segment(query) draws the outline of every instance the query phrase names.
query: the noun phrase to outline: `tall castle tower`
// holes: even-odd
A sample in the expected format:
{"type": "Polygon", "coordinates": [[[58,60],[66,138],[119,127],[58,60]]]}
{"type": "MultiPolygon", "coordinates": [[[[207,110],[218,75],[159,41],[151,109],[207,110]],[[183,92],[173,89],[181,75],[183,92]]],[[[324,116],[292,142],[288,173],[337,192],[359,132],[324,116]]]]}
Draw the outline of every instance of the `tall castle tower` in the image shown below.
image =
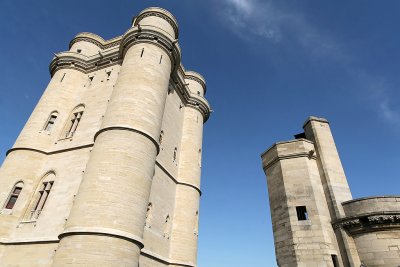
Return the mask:
{"type": "Polygon", "coordinates": [[[51,81],[14,145],[8,152],[0,171],[0,266],[139,266],[196,266],[199,207],[203,123],[210,117],[210,107],[204,96],[206,92],[205,81],[201,74],[183,69],[178,41],[178,26],[175,18],[167,11],[160,8],[147,8],[135,17],[131,28],[123,35],[107,41],[92,33],[80,33],[70,42],[70,51],[56,54],[50,65],[51,81]]]}
{"type": "Polygon", "coordinates": [[[325,118],[309,117],[303,125],[304,132],[295,136],[295,140],[276,143],[261,155],[263,168],[267,176],[268,188],[277,262],[280,267],[357,267],[361,266],[387,267],[400,266],[400,196],[385,196],[361,198],[353,200],[330,128],[329,123],[325,118]]]}

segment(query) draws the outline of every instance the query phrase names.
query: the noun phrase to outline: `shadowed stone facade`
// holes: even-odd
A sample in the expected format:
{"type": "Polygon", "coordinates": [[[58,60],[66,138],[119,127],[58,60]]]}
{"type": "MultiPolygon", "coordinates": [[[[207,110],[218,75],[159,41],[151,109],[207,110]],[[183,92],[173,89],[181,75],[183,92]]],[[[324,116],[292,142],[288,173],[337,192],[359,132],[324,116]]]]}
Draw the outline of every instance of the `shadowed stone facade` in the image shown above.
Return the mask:
{"type": "Polygon", "coordinates": [[[277,262],[280,267],[323,267],[327,266],[356,267],[362,266],[373,267],[395,267],[400,266],[400,196],[372,197],[357,199],[353,200],[327,119],[309,117],[303,127],[305,132],[295,136],[295,140],[277,143],[262,154],[262,164],[267,178],[268,188],[277,262]]]}
{"type": "Polygon", "coordinates": [[[158,8],[147,8],[135,17],[131,28],[123,35],[107,41],[92,33],[80,33],[70,42],[70,51],[56,54],[50,65],[51,81],[14,145],[8,152],[0,171],[0,266],[138,266],[142,267],[165,266],[196,266],[199,208],[203,124],[210,116],[210,107],[204,96],[206,92],[205,80],[199,73],[185,70],[181,63],[181,53],[178,41],[178,26],[176,20],[168,11],[158,8]]]}

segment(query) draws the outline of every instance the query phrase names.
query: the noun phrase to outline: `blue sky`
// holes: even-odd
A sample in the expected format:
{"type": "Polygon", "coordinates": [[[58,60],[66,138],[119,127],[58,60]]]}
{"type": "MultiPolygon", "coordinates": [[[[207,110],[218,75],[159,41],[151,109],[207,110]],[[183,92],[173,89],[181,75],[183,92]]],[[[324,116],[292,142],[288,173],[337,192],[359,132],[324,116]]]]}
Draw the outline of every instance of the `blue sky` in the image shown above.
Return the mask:
{"type": "Polygon", "coordinates": [[[292,135],[300,132],[303,121],[310,115],[325,117],[329,120],[354,197],[399,193],[400,107],[400,36],[396,25],[400,25],[400,2],[395,0],[375,1],[354,0],[338,1],[259,0],[111,1],[93,0],[22,1],[18,0],[3,0],[0,4],[0,49],[2,56],[0,63],[0,111],[2,118],[0,137],[0,162],[4,159],[5,151],[11,147],[49,81],[48,67],[54,52],[67,51],[69,41],[79,32],[93,32],[107,39],[123,34],[129,27],[132,16],[149,6],[161,6],[172,12],[178,20],[184,67],[204,74],[208,86],[207,97],[215,111],[205,125],[199,246],[199,267],[212,267],[275,266],[272,230],[270,219],[266,182],[261,166],[260,154],[275,142],[292,139],[292,135]]]}

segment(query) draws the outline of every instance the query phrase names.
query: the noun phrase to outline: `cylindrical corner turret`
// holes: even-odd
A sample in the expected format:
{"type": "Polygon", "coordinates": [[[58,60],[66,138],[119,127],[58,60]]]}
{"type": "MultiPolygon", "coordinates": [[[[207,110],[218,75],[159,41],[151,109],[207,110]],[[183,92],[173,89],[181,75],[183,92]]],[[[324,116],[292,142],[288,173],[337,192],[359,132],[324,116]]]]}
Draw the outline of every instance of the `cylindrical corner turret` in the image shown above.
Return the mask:
{"type": "Polygon", "coordinates": [[[95,143],[79,191],[77,195],[64,233],[60,236],[61,240],[54,262],[59,266],[73,263],[97,265],[114,263],[118,262],[123,265],[138,266],[140,251],[143,247],[143,234],[147,209],[156,159],[159,149],[158,142],[173,63],[168,49],[154,40],[163,37],[165,31],[169,34],[173,34],[172,17],[168,12],[160,9],[152,8],[142,12],[135,21],[137,28],[129,30],[122,39],[121,44],[124,58],[101,128],[95,136],[95,143]],[[151,25],[151,29],[148,33],[154,37],[150,43],[146,36],[142,39],[137,37],[151,25]],[[100,253],[104,254],[102,258],[91,256],[100,253]],[[161,35],[155,35],[161,30],[161,35]]]}
{"type": "Polygon", "coordinates": [[[153,28],[153,30],[160,31],[167,35],[174,40],[179,38],[179,34],[177,21],[175,18],[171,13],[164,9],[157,7],[151,7],[147,8],[140,12],[138,16],[134,18],[132,26],[136,26],[140,25],[140,26],[153,28]]]}
{"type": "MultiPolygon", "coordinates": [[[[172,260],[188,266],[195,266],[197,259],[198,216],[199,210],[200,188],[202,145],[203,125],[204,119],[200,110],[187,105],[184,109],[184,113],[181,150],[181,159],[179,163],[178,182],[175,197],[176,197],[175,204],[174,219],[171,237],[170,255],[172,260]]],[[[186,72],[185,81],[191,93],[199,91],[203,94],[205,86],[205,80],[201,75],[194,72],[186,72]]],[[[182,266],[173,264],[172,266],[182,266]]]]}
{"type": "Polygon", "coordinates": [[[193,71],[186,71],[185,74],[185,81],[187,84],[191,92],[200,96],[205,96],[206,92],[206,83],[204,77],[198,73],[193,71]]]}

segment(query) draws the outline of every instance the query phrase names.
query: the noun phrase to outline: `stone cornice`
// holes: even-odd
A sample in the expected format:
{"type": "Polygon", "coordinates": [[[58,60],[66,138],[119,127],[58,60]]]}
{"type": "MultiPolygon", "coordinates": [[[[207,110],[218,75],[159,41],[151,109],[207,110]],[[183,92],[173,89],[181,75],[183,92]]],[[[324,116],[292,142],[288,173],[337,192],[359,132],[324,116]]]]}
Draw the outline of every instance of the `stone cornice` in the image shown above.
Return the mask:
{"type": "Polygon", "coordinates": [[[181,51],[178,43],[176,40],[172,40],[161,32],[154,30],[149,27],[143,26],[141,27],[132,27],[126,32],[122,38],[120,45],[120,54],[122,58],[123,58],[127,50],[132,46],[138,43],[150,43],[156,45],[165,50],[171,60],[172,64],[172,73],[177,71],[180,65],[181,61],[181,51]]]}
{"type": "Polygon", "coordinates": [[[81,41],[88,42],[94,44],[103,50],[107,49],[112,47],[119,46],[120,42],[121,42],[122,36],[120,36],[113,38],[109,40],[105,40],[101,37],[95,34],[86,32],[84,32],[77,34],[71,41],[69,45],[69,49],[70,48],[76,43],[81,41]]]}
{"type": "Polygon", "coordinates": [[[206,93],[206,86],[205,79],[199,74],[195,72],[191,71],[186,71],[184,74],[185,79],[193,80],[197,82],[202,86],[204,92],[204,96],[206,93]]]}
{"type": "Polygon", "coordinates": [[[315,154],[316,153],[311,154],[308,152],[303,152],[299,153],[296,153],[281,155],[276,156],[275,158],[266,164],[263,168],[264,171],[269,168],[276,163],[282,160],[289,159],[304,157],[308,157],[306,158],[315,160],[317,158],[315,154]]]}
{"type": "Polygon", "coordinates": [[[204,119],[204,124],[209,118],[211,113],[211,109],[210,105],[207,100],[203,97],[199,96],[196,94],[191,93],[187,86],[184,82],[178,75],[175,75],[172,77],[175,83],[173,86],[174,86],[182,97],[182,101],[185,106],[193,108],[199,111],[202,115],[204,119]]]}
{"type": "Polygon", "coordinates": [[[157,7],[151,7],[143,10],[138,16],[133,18],[132,24],[133,26],[137,26],[142,19],[146,17],[153,16],[158,17],[163,19],[169,23],[173,29],[175,34],[175,38],[178,39],[179,37],[179,32],[177,20],[175,18],[171,13],[164,9],[157,7]]]}
{"type": "Polygon", "coordinates": [[[80,71],[84,73],[88,73],[115,65],[119,65],[123,62],[117,50],[114,51],[110,51],[102,56],[98,55],[93,56],[89,57],[73,52],[62,52],[57,54],[53,59],[49,67],[51,75],[52,77],[59,69],[74,69],[80,71]]]}
{"type": "Polygon", "coordinates": [[[347,217],[333,222],[332,225],[334,229],[342,228],[342,229],[346,230],[349,234],[354,235],[371,232],[387,230],[394,229],[400,229],[400,212],[373,212],[371,213],[361,214],[357,216],[347,217]]]}
{"type": "Polygon", "coordinates": [[[206,85],[203,77],[197,73],[189,71],[185,72],[184,68],[181,63],[181,52],[178,43],[172,40],[160,33],[142,26],[140,30],[138,27],[130,28],[124,36],[120,36],[107,41],[99,36],[89,33],[83,33],[79,34],[72,40],[70,45],[72,46],[74,42],[83,41],[87,41],[96,44],[101,49],[106,49],[92,56],[87,56],[74,52],[63,52],[56,54],[49,66],[50,72],[52,77],[59,69],[74,69],[84,73],[88,73],[102,69],[115,65],[121,65],[122,63],[124,54],[129,47],[137,43],[145,42],[154,44],[164,49],[170,57],[173,63],[173,69],[171,74],[172,86],[177,90],[181,97],[184,105],[198,110],[202,114],[205,123],[211,115],[211,108],[207,100],[203,97],[192,93],[186,84],[185,79],[191,79],[199,82],[206,93],[206,85]]]}

